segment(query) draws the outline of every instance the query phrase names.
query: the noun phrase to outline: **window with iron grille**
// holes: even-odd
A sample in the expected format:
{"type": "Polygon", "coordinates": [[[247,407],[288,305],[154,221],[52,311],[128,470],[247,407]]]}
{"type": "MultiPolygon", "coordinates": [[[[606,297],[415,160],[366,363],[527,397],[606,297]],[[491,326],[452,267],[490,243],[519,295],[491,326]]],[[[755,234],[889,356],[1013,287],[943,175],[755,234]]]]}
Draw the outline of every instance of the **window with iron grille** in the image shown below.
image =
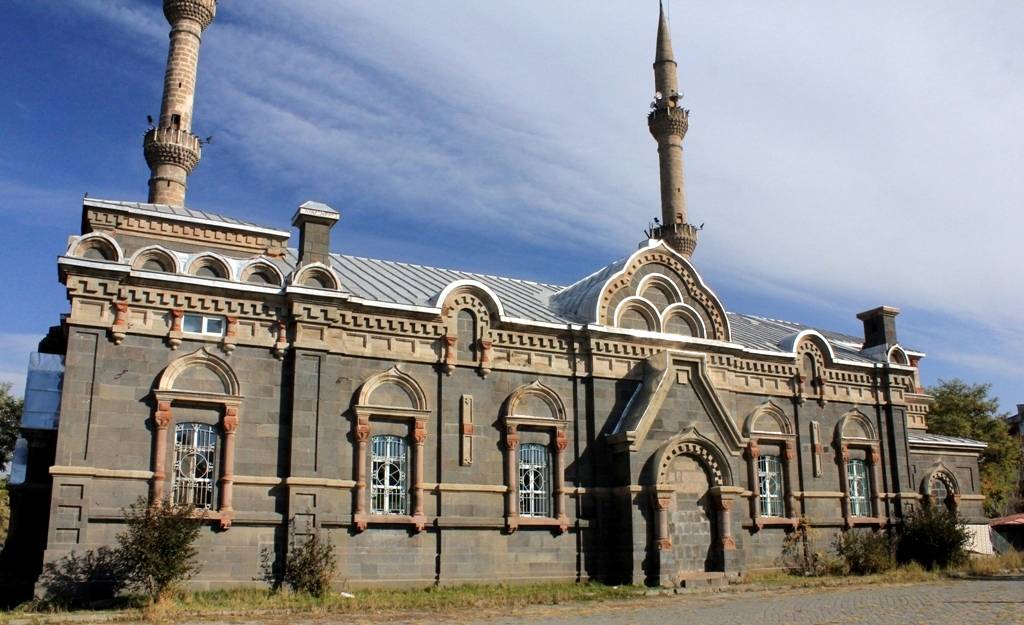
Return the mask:
{"type": "Polygon", "coordinates": [[[944,505],[948,506],[949,489],[943,480],[939,479],[937,476],[931,479],[930,488],[930,498],[933,505],[944,505]]]}
{"type": "Polygon", "coordinates": [[[551,517],[550,456],[548,449],[545,445],[530,443],[520,445],[518,450],[519,478],[519,512],[521,516],[551,517]]]}
{"type": "Polygon", "coordinates": [[[783,466],[779,457],[772,455],[761,455],[758,460],[758,467],[760,507],[760,515],[768,517],[784,517],[783,486],[783,466]]]}
{"type": "Polygon", "coordinates": [[[216,462],[217,432],[214,426],[197,423],[179,423],[175,427],[174,468],[172,490],[172,503],[176,505],[191,505],[198,509],[212,509],[214,505],[214,489],[216,478],[216,462]]]}
{"type": "Polygon", "coordinates": [[[372,453],[371,466],[371,510],[373,514],[394,515],[408,515],[407,503],[408,499],[408,446],[405,440],[397,436],[389,435],[376,435],[371,438],[372,453]]]}
{"type": "Polygon", "coordinates": [[[870,480],[867,463],[863,460],[855,459],[849,461],[847,465],[847,482],[851,516],[872,516],[871,503],[869,498],[870,488],[870,480]]]}

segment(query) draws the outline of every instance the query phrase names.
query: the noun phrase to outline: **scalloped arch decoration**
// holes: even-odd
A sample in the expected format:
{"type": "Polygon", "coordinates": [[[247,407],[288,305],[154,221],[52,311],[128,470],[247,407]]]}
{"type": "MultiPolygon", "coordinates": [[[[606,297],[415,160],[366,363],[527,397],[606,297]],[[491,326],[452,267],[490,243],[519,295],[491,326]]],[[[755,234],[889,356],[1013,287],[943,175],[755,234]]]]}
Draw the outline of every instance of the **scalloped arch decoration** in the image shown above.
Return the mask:
{"type": "Polygon", "coordinates": [[[689,433],[678,435],[663,445],[657,459],[655,467],[655,484],[661,484],[665,483],[669,469],[673,460],[678,456],[683,455],[693,458],[703,465],[710,475],[713,487],[733,484],[728,462],[724,461],[724,457],[712,442],[707,440],[692,431],[689,433]]]}
{"type": "Polygon", "coordinates": [[[422,388],[414,378],[394,365],[390,370],[373,375],[362,384],[357,399],[357,406],[371,406],[386,407],[424,411],[428,409],[426,396],[422,388]]]}
{"type": "Polygon", "coordinates": [[[556,392],[537,380],[531,383],[519,387],[508,397],[506,408],[506,417],[523,417],[546,418],[558,421],[567,421],[567,416],[563,402],[556,392]],[[547,414],[533,414],[541,411],[541,406],[547,414]]]}
{"type": "Polygon", "coordinates": [[[102,232],[92,232],[78,238],[70,247],[68,255],[76,257],[90,259],[90,255],[97,255],[102,258],[92,260],[104,260],[114,262],[122,262],[124,255],[120,246],[114,238],[102,232]]]}
{"type": "Polygon", "coordinates": [[[930,494],[931,481],[936,480],[941,481],[947,488],[950,494],[958,495],[961,491],[958,483],[952,472],[943,464],[939,463],[932,468],[923,478],[920,485],[920,492],[926,496],[930,494]]]}
{"type": "Polygon", "coordinates": [[[315,288],[320,288],[328,290],[336,290],[340,289],[340,282],[337,276],[331,268],[324,264],[319,262],[315,262],[304,265],[294,272],[291,279],[291,284],[315,288]]]}
{"type": "Polygon", "coordinates": [[[272,264],[263,260],[255,260],[244,267],[241,272],[240,277],[241,281],[245,282],[249,282],[254,275],[258,273],[265,274],[269,280],[267,284],[273,286],[280,286],[283,282],[283,274],[272,264]]]}
{"type": "Polygon", "coordinates": [[[177,388],[178,382],[195,368],[201,368],[205,373],[212,374],[221,384],[222,392],[216,394],[231,396],[240,396],[240,385],[236,375],[228,363],[203,348],[190,354],[185,355],[171,362],[160,374],[156,386],[156,391],[178,391],[190,389],[177,388]]]}
{"type": "Polygon", "coordinates": [[[628,262],[625,267],[606,282],[597,303],[596,320],[610,326],[614,320],[614,312],[610,307],[615,296],[623,290],[630,290],[634,276],[644,266],[650,264],[661,264],[678,276],[685,288],[685,293],[704,311],[711,323],[706,337],[723,341],[731,341],[731,335],[725,310],[717,296],[705,286],[696,271],[686,260],[661,245],[658,245],[638,251],[628,262]]]}
{"type": "Polygon", "coordinates": [[[179,270],[178,262],[175,256],[165,248],[157,245],[153,245],[138,250],[134,255],[131,262],[133,270],[141,270],[156,271],[146,267],[147,263],[154,262],[164,267],[161,271],[168,273],[177,273],[179,270]]]}

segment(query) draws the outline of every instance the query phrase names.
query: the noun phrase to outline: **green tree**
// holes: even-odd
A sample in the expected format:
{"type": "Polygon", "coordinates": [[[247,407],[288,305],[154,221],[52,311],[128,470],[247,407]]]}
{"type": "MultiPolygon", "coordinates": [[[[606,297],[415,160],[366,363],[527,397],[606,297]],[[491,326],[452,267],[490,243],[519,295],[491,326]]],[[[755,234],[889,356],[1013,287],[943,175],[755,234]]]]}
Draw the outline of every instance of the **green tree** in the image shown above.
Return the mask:
{"type": "Polygon", "coordinates": [[[1012,512],[1017,488],[1017,480],[1021,466],[1024,461],[1019,443],[1009,435],[1005,415],[999,414],[998,399],[989,396],[991,384],[969,384],[959,379],[940,380],[938,385],[927,390],[936,398],[928,416],[928,431],[935,434],[971,438],[989,444],[981,456],[980,469],[982,492],[986,497],[985,510],[989,516],[998,516],[1012,512]]]}
{"type": "Polygon", "coordinates": [[[1,383],[0,388],[0,468],[5,467],[11,461],[15,444],[18,437],[23,408],[24,400],[13,396],[10,391],[11,387],[10,383],[1,383]]]}
{"type": "Polygon", "coordinates": [[[186,581],[199,571],[197,559],[198,552],[195,544],[201,529],[201,520],[196,517],[194,508],[190,506],[175,506],[166,500],[150,506],[144,499],[140,499],[125,511],[126,530],[117,536],[119,566],[129,587],[143,591],[156,603],[162,602],[182,583],[186,581]]]}

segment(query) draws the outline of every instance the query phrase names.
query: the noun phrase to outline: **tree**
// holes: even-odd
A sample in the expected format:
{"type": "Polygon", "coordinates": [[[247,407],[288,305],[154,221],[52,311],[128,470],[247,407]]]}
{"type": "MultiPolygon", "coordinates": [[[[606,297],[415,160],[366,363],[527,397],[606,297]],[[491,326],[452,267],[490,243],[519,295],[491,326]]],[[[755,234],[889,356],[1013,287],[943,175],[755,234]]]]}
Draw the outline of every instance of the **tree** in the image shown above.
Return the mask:
{"type": "Polygon", "coordinates": [[[11,387],[10,383],[1,383],[0,388],[0,468],[5,467],[11,461],[15,444],[19,434],[20,425],[24,404],[24,400],[13,396],[10,391],[11,387]]]}
{"type": "Polygon", "coordinates": [[[980,459],[980,472],[982,491],[986,498],[984,511],[991,516],[999,516],[1011,512],[1019,474],[1024,458],[1019,444],[1009,433],[1004,415],[998,413],[999,408],[998,399],[989,396],[990,384],[970,384],[958,379],[940,380],[938,386],[927,390],[936,398],[928,415],[928,431],[935,434],[971,438],[988,444],[980,459]]]}
{"type": "Polygon", "coordinates": [[[155,602],[161,602],[182,583],[198,572],[196,540],[201,528],[201,520],[196,517],[194,508],[190,506],[175,506],[166,500],[150,506],[144,499],[140,499],[125,511],[126,530],[118,536],[118,558],[128,586],[143,591],[155,602]]]}

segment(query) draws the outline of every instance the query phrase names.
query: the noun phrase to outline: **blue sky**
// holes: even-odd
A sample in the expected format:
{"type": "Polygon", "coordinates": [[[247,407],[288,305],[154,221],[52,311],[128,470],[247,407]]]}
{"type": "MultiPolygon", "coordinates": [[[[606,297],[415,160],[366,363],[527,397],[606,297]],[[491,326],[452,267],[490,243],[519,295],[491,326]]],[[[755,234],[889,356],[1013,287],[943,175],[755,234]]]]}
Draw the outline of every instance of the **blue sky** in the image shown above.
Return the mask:
{"type": "MultiPolygon", "coordinates": [[[[635,248],[649,219],[659,213],[657,155],[644,120],[651,93],[657,2],[587,0],[495,2],[456,1],[223,0],[202,48],[195,121],[196,134],[215,136],[190,182],[189,206],[286,228],[296,205],[308,199],[324,201],[343,212],[332,243],[337,251],[567,284],[635,248]]],[[[694,263],[730,310],[786,319],[860,335],[855,313],[882,304],[900,307],[900,342],[929,353],[922,366],[925,383],[952,377],[993,384],[1005,410],[1024,400],[1023,246],[1024,96],[1024,4],[1003,2],[701,3],[671,2],[675,48],[691,123],[686,142],[687,190],[691,221],[706,224],[694,263]]],[[[0,305],[0,378],[22,386],[27,352],[67,308],[54,261],[78,229],[82,196],[144,201],[148,173],[140,150],[147,114],[158,115],[167,30],[158,0],[8,0],[0,26],[0,147],[0,241],[9,259],[0,269],[9,296],[0,305]]]]}

